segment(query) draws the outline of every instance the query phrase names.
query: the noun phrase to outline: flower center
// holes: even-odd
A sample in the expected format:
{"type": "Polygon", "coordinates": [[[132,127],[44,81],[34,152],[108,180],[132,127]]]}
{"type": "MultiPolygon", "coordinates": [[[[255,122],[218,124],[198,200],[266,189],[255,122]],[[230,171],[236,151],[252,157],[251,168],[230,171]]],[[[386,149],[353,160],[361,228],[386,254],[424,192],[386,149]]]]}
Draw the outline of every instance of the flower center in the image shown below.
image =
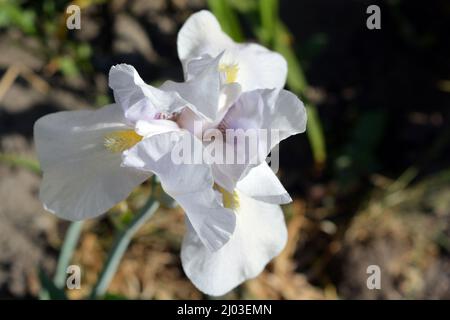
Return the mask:
{"type": "Polygon", "coordinates": [[[129,149],[142,140],[142,136],[138,135],[134,130],[123,130],[117,131],[105,135],[104,140],[104,144],[105,148],[111,152],[115,153],[122,152],[129,149]]]}
{"type": "Polygon", "coordinates": [[[233,191],[233,193],[228,192],[228,191],[217,184],[214,184],[213,188],[221,193],[222,195],[223,206],[226,208],[233,210],[238,209],[240,204],[240,200],[238,195],[236,191],[233,191]]]}
{"type": "Polygon", "coordinates": [[[225,75],[225,80],[226,84],[228,84],[236,82],[239,69],[238,64],[220,64],[219,69],[219,71],[224,73],[225,75]]]}

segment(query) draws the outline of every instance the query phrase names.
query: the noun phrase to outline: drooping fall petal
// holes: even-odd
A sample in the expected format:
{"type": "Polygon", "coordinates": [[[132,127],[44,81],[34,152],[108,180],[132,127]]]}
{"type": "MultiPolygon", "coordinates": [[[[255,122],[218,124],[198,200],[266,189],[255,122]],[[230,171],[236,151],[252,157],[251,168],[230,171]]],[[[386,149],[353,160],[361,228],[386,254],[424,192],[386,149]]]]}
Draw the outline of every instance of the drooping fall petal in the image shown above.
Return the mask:
{"type": "Polygon", "coordinates": [[[129,150],[124,153],[123,164],[141,170],[154,173],[158,176],[165,192],[175,199],[186,212],[187,217],[199,238],[207,250],[214,251],[222,247],[230,238],[235,228],[236,218],[232,211],[221,206],[213,189],[214,183],[210,167],[204,163],[187,163],[174,161],[173,150],[178,147],[184,148],[187,142],[197,144],[196,148],[202,149],[202,143],[184,130],[177,133],[166,133],[148,137],[129,150]]]}
{"type": "Polygon", "coordinates": [[[187,232],[183,241],[181,252],[182,265],[186,274],[199,290],[209,295],[218,296],[225,294],[246,280],[256,277],[264,268],[269,261],[280,253],[287,241],[287,232],[283,214],[279,206],[258,201],[239,193],[239,206],[236,210],[236,229],[230,241],[217,251],[211,252],[205,247],[191,226],[187,222],[187,232]]]}
{"type": "Polygon", "coordinates": [[[51,114],[40,118],[34,126],[34,135],[38,156],[43,173],[43,178],[39,196],[47,210],[54,213],[62,218],[70,220],[80,220],[94,217],[103,213],[128,196],[131,191],[150,176],[147,172],[138,171],[132,168],[120,167],[121,161],[121,154],[107,149],[105,145],[105,136],[114,132],[133,129],[126,126],[121,108],[117,105],[113,104],[95,111],[68,111],[51,114]]]}

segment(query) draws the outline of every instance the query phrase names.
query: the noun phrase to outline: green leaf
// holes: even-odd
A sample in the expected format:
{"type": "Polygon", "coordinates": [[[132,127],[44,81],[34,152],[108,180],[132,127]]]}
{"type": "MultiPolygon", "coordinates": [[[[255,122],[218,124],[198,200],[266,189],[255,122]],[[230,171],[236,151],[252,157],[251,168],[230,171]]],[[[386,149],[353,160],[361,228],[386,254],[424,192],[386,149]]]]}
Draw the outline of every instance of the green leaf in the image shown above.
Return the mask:
{"type": "Polygon", "coordinates": [[[0,162],[13,166],[16,166],[24,168],[29,170],[34,173],[39,174],[41,173],[40,167],[38,162],[37,161],[33,159],[25,158],[21,156],[13,154],[8,154],[0,153],[0,162]]]}
{"type": "Polygon", "coordinates": [[[302,68],[300,63],[297,58],[291,44],[293,37],[284,25],[280,22],[277,26],[276,31],[276,35],[274,41],[274,49],[278,52],[283,55],[286,60],[288,64],[288,73],[287,84],[292,90],[298,94],[304,94],[307,86],[307,82],[302,68]]]}
{"type": "Polygon", "coordinates": [[[130,300],[127,297],[119,294],[110,293],[106,293],[103,297],[104,300],[130,300]]]}
{"type": "Polygon", "coordinates": [[[120,262],[132,238],[139,228],[152,217],[159,207],[159,202],[154,200],[152,195],[139,213],[135,215],[129,225],[124,229],[117,232],[112,248],[111,248],[106,261],[96,283],[93,288],[89,297],[91,299],[95,299],[104,297],[111,281],[118,268],[120,262]]]}
{"type": "Polygon", "coordinates": [[[329,43],[329,40],[327,34],[322,32],[317,32],[307,39],[301,43],[300,48],[300,49],[302,53],[302,57],[307,60],[311,59],[315,57],[321,53],[329,43]]]}
{"type": "MultiPolygon", "coordinates": [[[[292,36],[284,25],[280,21],[276,29],[276,34],[274,42],[274,49],[284,56],[288,65],[288,69],[287,84],[292,91],[301,96],[306,100],[304,96],[308,85],[302,68],[291,45],[292,36]]],[[[316,165],[320,168],[325,164],[327,156],[325,139],[319,115],[315,106],[309,103],[306,103],[307,115],[308,115],[307,126],[307,134],[311,147],[316,165]]]]}
{"type": "Polygon", "coordinates": [[[109,96],[105,94],[100,94],[96,96],[95,105],[97,107],[102,107],[106,105],[111,103],[111,100],[109,96]]]}
{"type": "Polygon", "coordinates": [[[63,244],[62,245],[58,259],[55,275],[53,281],[54,285],[59,288],[63,288],[66,283],[66,270],[69,265],[74,253],[77,246],[82,229],[83,225],[83,221],[75,221],[70,224],[66,232],[63,244]]]}
{"type": "Polygon", "coordinates": [[[316,164],[320,168],[325,164],[326,158],[326,151],[325,140],[321,123],[317,110],[315,106],[310,104],[306,104],[307,116],[308,116],[307,125],[307,133],[309,141],[310,142],[316,164]]]}
{"type": "Polygon", "coordinates": [[[259,0],[229,0],[230,6],[234,9],[241,13],[247,13],[256,10],[258,6],[259,0]]]}
{"type": "Polygon", "coordinates": [[[259,1],[259,7],[261,22],[262,30],[261,39],[263,43],[267,45],[271,45],[274,39],[278,22],[278,6],[279,8],[278,0],[266,0],[262,1],[259,1]]]}
{"type": "MultiPolygon", "coordinates": [[[[371,110],[363,113],[358,117],[352,130],[347,144],[343,149],[335,164],[338,171],[340,181],[342,185],[350,185],[353,181],[357,179],[362,175],[368,174],[377,170],[378,156],[376,151],[383,137],[387,117],[385,112],[380,110],[371,110]]],[[[417,174],[411,171],[401,179],[410,183],[410,173],[412,178],[417,174]]]]}
{"type": "Polygon", "coordinates": [[[56,286],[54,283],[48,276],[42,268],[40,268],[39,271],[39,277],[41,285],[41,287],[40,298],[44,300],[67,300],[67,297],[64,291],[56,286]]]}
{"type": "Polygon", "coordinates": [[[229,2],[225,0],[208,0],[208,6],[219,21],[223,30],[233,39],[238,42],[243,42],[244,38],[238,18],[236,14],[230,6],[229,2]]]}
{"type": "Polygon", "coordinates": [[[60,71],[67,77],[73,77],[79,75],[79,71],[77,66],[76,63],[72,57],[68,56],[63,56],[58,58],[58,63],[60,71]]]}
{"type": "Polygon", "coordinates": [[[0,27],[7,26],[13,26],[17,27],[27,34],[36,34],[36,14],[31,10],[25,10],[22,8],[20,3],[12,1],[0,1],[0,27]]]}

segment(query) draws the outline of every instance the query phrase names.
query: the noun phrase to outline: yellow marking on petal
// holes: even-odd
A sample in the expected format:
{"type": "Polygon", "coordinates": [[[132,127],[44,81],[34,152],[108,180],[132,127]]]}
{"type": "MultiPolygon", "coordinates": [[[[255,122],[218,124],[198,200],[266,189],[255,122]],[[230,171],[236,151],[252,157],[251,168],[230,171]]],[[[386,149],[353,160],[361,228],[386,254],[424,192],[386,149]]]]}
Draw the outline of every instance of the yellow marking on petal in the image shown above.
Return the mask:
{"type": "Polygon", "coordinates": [[[221,193],[222,195],[223,206],[228,209],[235,210],[239,208],[240,204],[240,200],[238,195],[236,191],[234,191],[231,193],[229,192],[225,189],[217,184],[214,184],[213,188],[221,193]]]}
{"type": "Polygon", "coordinates": [[[142,140],[142,136],[138,135],[134,130],[122,130],[120,131],[116,131],[105,135],[104,140],[104,144],[105,148],[114,153],[122,152],[129,149],[142,140]]]}
{"type": "Polygon", "coordinates": [[[219,69],[219,71],[225,73],[225,80],[226,84],[228,84],[236,82],[239,70],[239,68],[238,64],[220,64],[219,69]]]}

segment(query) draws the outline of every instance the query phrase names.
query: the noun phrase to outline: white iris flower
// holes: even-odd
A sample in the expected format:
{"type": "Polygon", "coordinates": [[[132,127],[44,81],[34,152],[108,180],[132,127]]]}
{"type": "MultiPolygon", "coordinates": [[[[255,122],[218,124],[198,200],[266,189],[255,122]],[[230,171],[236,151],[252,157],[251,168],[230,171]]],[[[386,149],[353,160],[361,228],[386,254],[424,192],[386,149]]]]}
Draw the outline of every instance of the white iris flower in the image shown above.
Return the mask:
{"type": "MultiPolygon", "coordinates": [[[[175,166],[167,159],[171,150],[166,148],[165,142],[169,136],[172,147],[186,139],[195,139],[177,124],[177,116],[183,109],[188,108],[200,117],[206,117],[203,112],[210,107],[194,98],[189,101],[184,100],[175,91],[164,91],[145,84],[134,68],[128,65],[119,65],[111,68],[109,79],[109,85],[113,90],[116,103],[94,111],[65,111],[44,116],[37,121],[34,128],[34,136],[38,155],[43,173],[43,179],[40,190],[40,198],[46,209],[62,218],[70,220],[82,220],[100,215],[128,196],[131,191],[154,173],[158,174],[163,187],[185,210],[190,223],[205,246],[210,250],[217,250],[228,241],[235,227],[235,215],[221,205],[214,195],[211,169],[205,164],[175,166]],[[164,171],[158,166],[152,167],[152,172],[137,170],[135,165],[128,165],[127,154],[133,150],[139,150],[143,147],[157,161],[163,159],[164,171]]],[[[202,74],[183,85],[195,87],[200,95],[201,88],[205,89],[204,96],[208,97],[210,103],[216,105],[219,98],[211,88],[218,87],[217,61],[211,61],[212,67],[207,66],[202,74]]]]}
{"type": "MultiPolygon", "coordinates": [[[[212,61],[218,61],[217,76],[220,80],[219,87],[209,86],[208,94],[219,95],[218,103],[207,103],[218,100],[211,100],[201,91],[184,90],[181,84],[169,82],[162,86],[167,90],[173,90],[179,93],[185,100],[192,101],[194,97],[205,102],[205,108],[201,110],[206,117],[201,117],[191,109],[184,109],[179,116],[179,123],[200,139],[199,133],[192,129],[193,121],[201,121],[203,129],[217,128],[221,131],[241,129],[264,129],[277,131],[277,138],[268,141],[262,136],[258,136],[258,145],[270,145],[267,151],[256,155],[256,164],[249,161],[251,157],[242,164],[215,163],[211,165],[216,195],[223,207],[232,211],[236,217],[236,228],[231,238],[221,249],[214,251],[208,249],[195,230],[195,226],[187,219],[187,232],[183,241],[181,254],[183,270],[199,290],[211,295],[223,295],[247,279],[257,276],[271,259],[279,254],[284,247],[287,239],[287,232],[282,210],[279,205],[292,201],[287,192],[264,160],[271,148],[290,135],[304,132],[306,128],[306,113],[302,102],[293,94],[282,89],[285,84],[287,69],[285,60],[279,54],[272,52],[257,44],[236,44],[221,29],[215,17],[207,11],[202,11],[190,17],[180,31],[178,37],[178,53],[183,65],[186,81],[188,82],[203,74],[212,61]]],[[[143,143],[129,151],[128,160],[143,170],[154,170],[155,164],[143,143]]],[[[205,147],[211,142],[202,141],[205,147]]],[[[234,143],[227,141],[219,141],[223,143],[234,143]]]]}
{"type": "MultiPolygon", "coordinates": [[[[282,210],[279,205],[290,202],[291,198],[269,166],[264,160],[272,147],[291,135],[304,132],[306,127],[306,113],[302,102],[293,94],[285,90],[269,89],[257,89],[241,93],[239,84],[224,82],[224,74],[217,62],[222,55],[216,58],[203,60],[207,67],[215,60],[216,70],[210,69],[211,74],[216,73],[215,78],[220,80],[219,86],[209,87],[208,94],[220,98],[214,100],[202,99],[215,102],[206,104],[203,113],[211,117],[202,116],[192,108],[185,108],[177,114],[178,125],[186,130],[174,143],[173,132],[162,134],[159,140],[146,139],[126,152],[124,163],[127,166],[154,173],[161,177],[163,188],[181,204],[191,203],[194,198],[205,196],[196,191],[196,185],[214,192],[214,197],[222,209],[232,213],[236,220],[236,226],[233,234],[227,243],[218,250],[211,250],[200,237],[191,219],[187,219],[187,232],[183,240],[181,251],[182,266],[187,275],[198,289],[210,295],[223,295],[247,279],[257,276],[271,259],[279,254],[284,247],[287,239],[287,232],[282,210]],[[258,144],[263,145],[270,144],[266,152],[258,155],[256,164],[249,161],[251,157],[244,164],[228,163],[214,163],[209,166],[197,164],[188,164],[174,165],[167,150],[173,150],[176,143],[184,144],[183,140],[188,139],[193,140],[199,150],[209,145],[209,141],[202,141],[207,131],[213,128],[221,130],[252,129],[265,129],[277,131],[277,135],[268,142],[265,136],[258,137],[258,144]],[[194,121],[201,121],[204,131],[199,134],[192,128],[194,121]],[[180,175],[180,179],[171,179],[171,186],[164,183],[164,175],[176,176],[180,175]],[[165,157],[160,158],[153,150],[164,150],[165,157]],[[181,191],[182,196],[178,195],[175,188],[181,191]],[[180,185],[187,189],[180,190],[180,185]]],[[[166,82],[161,88],[175,92],[187,101],[202,100],[201,93],[194,94],[183,89],[184,83],[166,82]]],[[[215,212],[210,207],[196,207],[207,214],[215,212]]],[[[194,78],[207,70],[199,68],[194,78]]],[[[207,203],[217,203],[209,198],[207,203]]],[[[235,148],[233,152],[238,152],[239,148],[235,148]]]]}
{"type": "MultiPolygon", "coordinates": [[[[178,34],[178,53],[183,66],[186,81],[181,83],[167,81],[158,89],[145,84],[133,67],[126,65],[114,66],[110,72],[109,85],[113,90],[116,103],[96,111],[69,111],[48,115],[38,120],[35,126],[35,141],[44,176],[39,196],[48,210],[66,219],[79,220],[100,215],[126,197],[134,188],[155,173],[160,179],[163,189],[177,201],[186,212],[187,231],[181,249],[182,266],[186,274],[201,291],[211,295],[223,295],[247,279],[257,276],[271,259],[279,254],[287,241],[287,230],[280,205],[291,201],[290,196],[264,160],[272,148],[285,138],[306,131],[306,113],[302,102],[293,94],[283,89],[287,73],[287,64],[282,56],[256,44],[236,44],[222,31],[215,17],[209,11],[201,11],[188,19],[178,34]],[[236,147],[235,140],[227,140],[226,131],[239,129],[275,131],[275,136],[256,135],[258,150],[256,154],[245,154],[243,163],[174,163],[172,151],[188,142],[203,150],[220,143],[236,147]],[[208,140],[206,134],[211,128],[225,134],[221,139],[208,140]],[[201,123],[202,132],[195,132],[196,121],[201,123]]],[[[238,148],[233,148],[237,158],[242,156],[238,148]]]]}

